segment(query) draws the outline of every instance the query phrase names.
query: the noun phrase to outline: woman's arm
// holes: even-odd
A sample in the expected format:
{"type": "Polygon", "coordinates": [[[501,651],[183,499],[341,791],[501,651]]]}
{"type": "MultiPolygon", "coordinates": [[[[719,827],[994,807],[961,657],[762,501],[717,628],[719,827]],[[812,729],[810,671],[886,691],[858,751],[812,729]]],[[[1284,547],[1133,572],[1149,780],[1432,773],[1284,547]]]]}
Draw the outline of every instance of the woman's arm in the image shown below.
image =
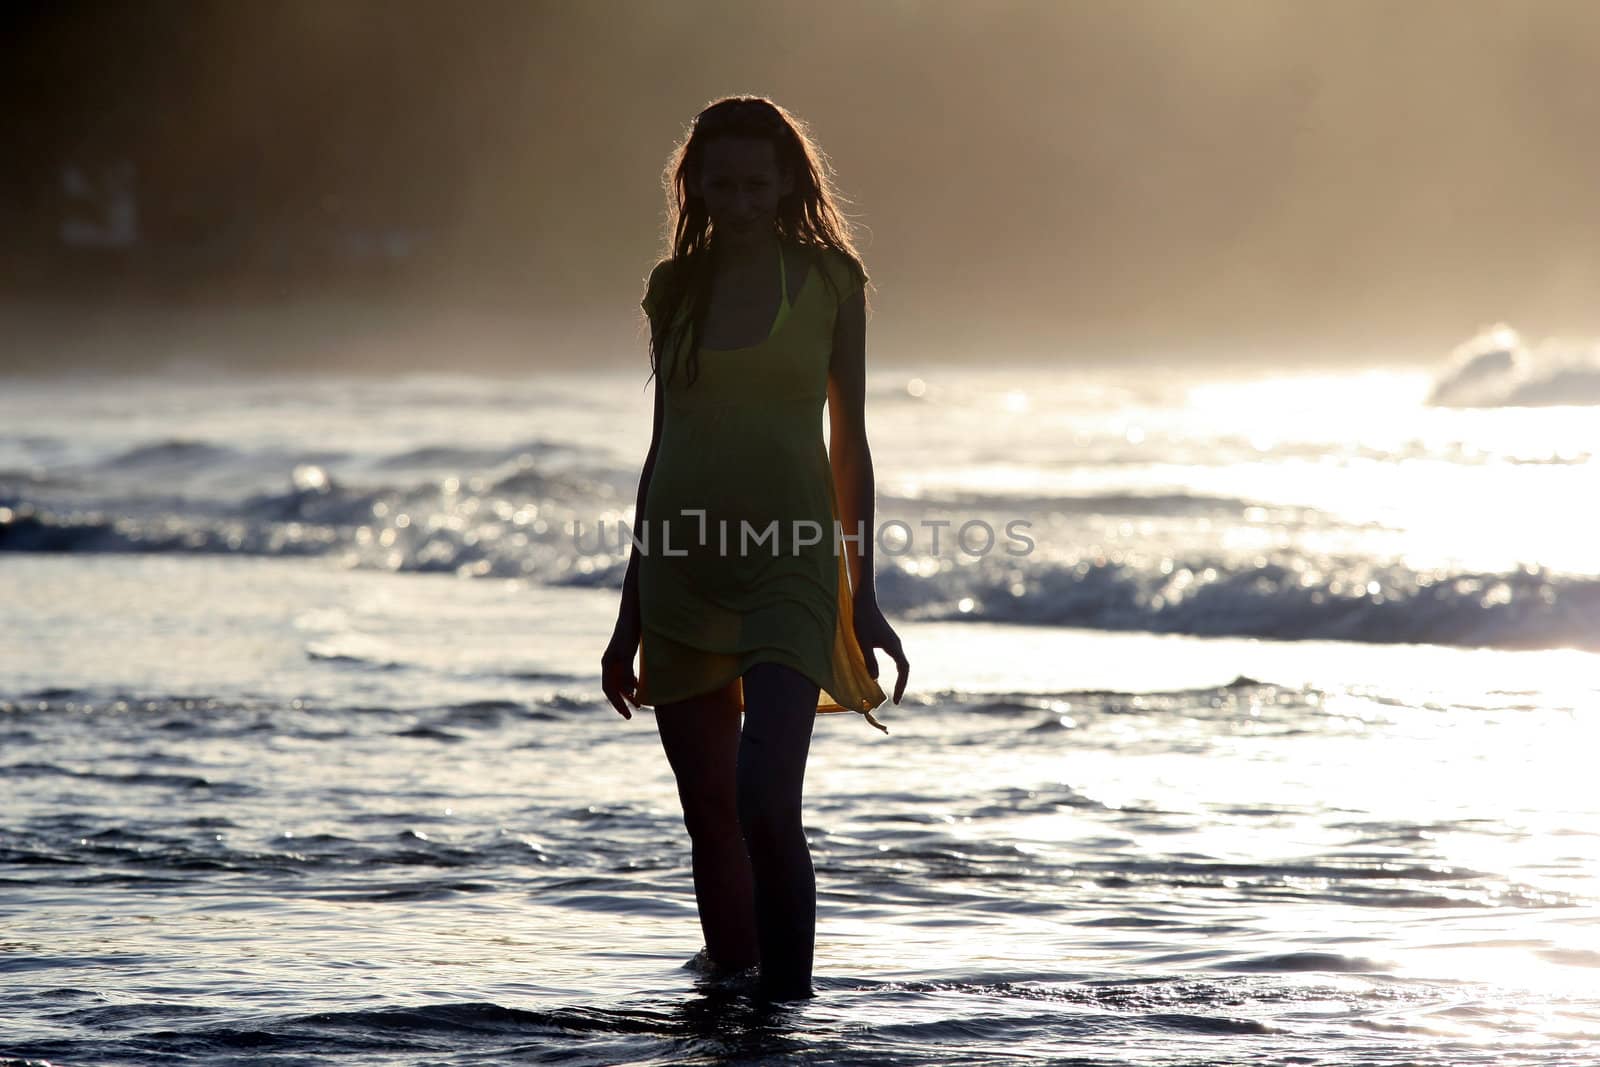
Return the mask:
{"type": "MultiPolygon", "coordinates": [[[[643,521],[648,491],[659,447],[662,421],[663,392],[658,375],[655,382],[652,436],[639,479],[633,525],[636,529],[643,521]]],[[[638,580],[639,552],[636,545],[630,548],[630,555],[624,578],[618,624],[619,629],[626,623],[631,625],[636,632],[641,629],[637,586],[638,580]]]]}
{"type": "Polygon", "coordinates": [[[865,428],[865,295],[858,289],[839,306],[829,370],[830,460],[840,512],[839,520],[845,535],[863,534],[859,541],[843,542],[850,546],[847,558],[853,597],[853,630],[872,678],[879,674],[874,648],[883,648],[896,662],[897,676],[891,699],[898,705],[905,689],[910,667],[899,637],[884,617],[877,601],[873,568],[875,488],[873,466],[865,428]]]}
{"type": "Polygon", "coordinates": [[[851,586],[856,603],[877,601],[873,573],[874,508],[875,488],[873,467],[865,426],[865,295],[859,289],[838,307],[829,371],[828,402],[830,422],[830,461],[840,512],[839,518],[844,534],[854,537],[858,530],[865,535],[858,541],[845,542],[849,547],[848,561],[851,586]]]}
{"type": "MultiPolygon", "coordinates": [[[[653,417],[651,439],[643,465],[637,490],[633,525],[636,530],[643,521],[648,491],[659,447],[663,420],[663,391],[659,373],[654,378],[653,417]]],[[[625,571],[617,629],[618,634],[626,639],[625,629],[632,627],[633,639],[626,652],[631,662],[640,626],[640,620],[637,590],[639,555],[636,547],[630,550],[629,562],[625,571]]],[[[649,322],[651,334],[650,349],[652,353],[656,351],[659,295],[663,278],[669,266],[669,261],[660,261],[653,267],[646,285],[646,292],[640,304],[649,322]]]]}
{"type": "MultiPolygon", "coordinates": [[[[635,543],[631,548],[624,579],[620,606],[612,637],[602,656],[601,674],[603,694],[623,718],[631,719],[630,703],[638,706],[633,698],[637,691],[638,681],[633,669],[634,658],[639,648],[642,631],[638,592],[639,549],[635,543]]],[[[634,522],[636,527],[643,519],[646,499],[660,442],[663,403],[662,388],[658,375],[656,381],[652,438],[641,473],[637,495],[634,522]]]]}

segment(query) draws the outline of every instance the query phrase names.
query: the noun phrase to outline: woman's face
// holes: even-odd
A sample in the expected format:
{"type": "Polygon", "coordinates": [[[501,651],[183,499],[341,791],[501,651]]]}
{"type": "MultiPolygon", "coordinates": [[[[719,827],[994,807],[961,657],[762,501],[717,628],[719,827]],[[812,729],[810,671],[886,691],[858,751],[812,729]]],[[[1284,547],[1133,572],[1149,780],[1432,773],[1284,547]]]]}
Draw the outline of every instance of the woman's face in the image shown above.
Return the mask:
{"type": "MultiPolygon", "coordinates": [[[[703,198],[716,235],[735,243],[765,239],[776,220],[780,198],[792,191],[792,179],[787,181],[778,172],[773,144],[766,140],[732,137],[717,137],[706,144],[702,160],[702,171],[698,192],[703,198]]],[[[697,192],[691,179],[691,192],[697,192]]]]}

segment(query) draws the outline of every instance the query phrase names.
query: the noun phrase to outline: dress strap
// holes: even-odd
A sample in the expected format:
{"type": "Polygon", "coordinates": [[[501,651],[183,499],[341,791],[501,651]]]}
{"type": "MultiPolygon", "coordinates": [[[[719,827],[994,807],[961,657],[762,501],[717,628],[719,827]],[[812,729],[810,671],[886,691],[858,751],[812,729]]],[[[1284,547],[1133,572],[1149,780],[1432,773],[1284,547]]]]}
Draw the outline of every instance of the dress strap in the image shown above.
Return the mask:
{"type": "Polygon", "coordinates": [[[769,339],[778,332],[786,319],[791,309],[787,290],[786,267],[781,244],[779,250],[780,280],[780,306],[768,336],[769,339]]]}

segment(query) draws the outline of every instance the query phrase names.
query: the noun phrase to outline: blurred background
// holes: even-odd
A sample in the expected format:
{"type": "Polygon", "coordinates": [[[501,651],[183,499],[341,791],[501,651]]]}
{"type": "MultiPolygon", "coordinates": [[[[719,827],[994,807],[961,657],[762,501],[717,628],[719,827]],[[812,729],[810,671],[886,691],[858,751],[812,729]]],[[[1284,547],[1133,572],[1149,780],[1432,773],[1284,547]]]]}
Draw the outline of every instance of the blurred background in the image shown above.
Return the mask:
{"type": "Polygon", "coordinates": [[[0,1062],[574,1064],[753,1062],[1534,1065],[1600,1062],[1600,563],[1592,511],[1600,494],[1599,3],[1533,2],[739,3],[60,2],[2,7],[0,191],[0,1062]],[[666,240],[662,167],[697,110],[733,93],[767,93],[801,117],[830,156],[870,274],[867,407],[876,489],[876,591],[912,662],[905,701],[875,709],[887,736],[848,714],[818,718],[804,816],[819,882],[818,999],[776,1016],[681,969],[701,944],[678,797],[648,710],[621,720],[599,691],[653,411],[641,293],[666,240]]]}
{"type": "Polygon", "coordinates": [[[1054,365],[1135,360],[1277,364],[1430,363],[1482,326],[1502,320],[1537,338],[1600,333],[1597,99],[1590,75],[1600,57],[1600,9],[1580,2],[1131,3],[910,2],[807,4],[474,2],[469,13],[420,0],[248,3],[162,0],[139,4],[23,1],[6,5],[0,83],[8,115],[8,149],[0,159],[6,369],[156,365],[180,357],[227,367],[428,368],[448,344],[453,364],[512,374],[545,366],[640,365],[636,302],[663,241],[662,166],[693,113],[721,94],[767,93],[806,120],[833,162],[875,284],[874,359],[921,366],[1005,355],[1054,365]]]}

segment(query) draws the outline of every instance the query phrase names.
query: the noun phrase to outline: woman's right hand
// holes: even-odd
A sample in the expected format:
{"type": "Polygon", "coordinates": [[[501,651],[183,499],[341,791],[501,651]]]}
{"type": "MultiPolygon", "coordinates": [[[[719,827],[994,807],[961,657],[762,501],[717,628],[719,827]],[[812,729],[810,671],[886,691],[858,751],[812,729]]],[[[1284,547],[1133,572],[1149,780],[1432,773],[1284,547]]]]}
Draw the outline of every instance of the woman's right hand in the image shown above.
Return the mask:
{"type": "Polygon", "coordinates": [[[633,670],[634,653],[639,644],[638,635],[633,633],[631,641],[628,632],[619,627],[602,657],[602,690],[610,704],[626,719],[631,719],[632,714],[628,707],[630,703],[635,707],[641,706],[634,699],[638,683],[633,670]]]}

